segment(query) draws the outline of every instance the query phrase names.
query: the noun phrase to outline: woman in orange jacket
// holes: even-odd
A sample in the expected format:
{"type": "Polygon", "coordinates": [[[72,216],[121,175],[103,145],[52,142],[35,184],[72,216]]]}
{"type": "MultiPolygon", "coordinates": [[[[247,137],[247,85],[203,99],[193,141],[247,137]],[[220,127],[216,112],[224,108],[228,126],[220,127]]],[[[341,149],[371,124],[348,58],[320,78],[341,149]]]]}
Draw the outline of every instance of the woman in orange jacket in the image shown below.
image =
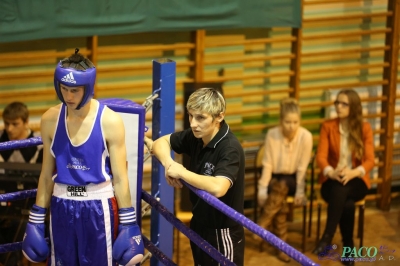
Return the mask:
{"type": "MultiPolygon", "coordinates": [[[[318,254],[324,251],[327,246],[330,245],[338,224],[340,228],[344,247],[354,247],[353,236],[355,213],[355,202],[364,198],[370,187],[370,180],[369,173],[374,166],[374,152],[373,133],[371,127],[368,122],[364,122],[362,116],[362,105],[358,94],[353,90],[343,90],[338,93],[337,98],[334,103],[337,114],[337,118],[326,121],[322,125],[316,159],[321,172],[319,180],[322,185],[321,190],[321,194],[324,200],[328,203],[327,220],[324,233],[313,253],[318,254]]],[[[353,265],[354,262],[343,262],[344,265],[353,265]]]]}

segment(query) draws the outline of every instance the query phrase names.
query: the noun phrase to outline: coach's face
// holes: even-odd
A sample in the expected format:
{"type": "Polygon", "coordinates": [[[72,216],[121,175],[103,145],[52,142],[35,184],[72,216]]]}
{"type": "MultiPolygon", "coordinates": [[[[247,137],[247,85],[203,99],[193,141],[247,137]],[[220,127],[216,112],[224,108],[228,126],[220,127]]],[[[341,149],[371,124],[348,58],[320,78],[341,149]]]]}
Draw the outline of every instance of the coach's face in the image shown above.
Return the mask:
{"type": "Polygon", "coordinates": [[[204,146],[208,144],[211,140],[217,133],[220,127],[220,123],[223,119],[223,114],[213,119],[213,116],[211,114],[192,110],[188,110],[190,126],[193,133],[196,138],[200,138],[203,140],[204,146]]]}

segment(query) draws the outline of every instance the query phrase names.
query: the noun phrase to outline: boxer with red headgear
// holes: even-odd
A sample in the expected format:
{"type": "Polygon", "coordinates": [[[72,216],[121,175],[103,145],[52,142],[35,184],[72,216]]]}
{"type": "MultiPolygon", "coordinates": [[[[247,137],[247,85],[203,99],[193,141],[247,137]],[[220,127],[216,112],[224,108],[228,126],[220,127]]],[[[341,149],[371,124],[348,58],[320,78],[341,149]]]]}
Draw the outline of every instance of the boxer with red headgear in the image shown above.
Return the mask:
{"type": "Polygon", "coordinates": [[[51,253],[49,260],[51,265],[116,265],[114,264],[131,265],[139,263],[143,257],[144,249],[140,229],[136,222],[136,214],[131,202],[126,163],[125,131],[122,119],[119,115],[94,99],[94,85],[96,77],[96,67],[76,49],[76,53],[63,60],[57,65],[54,76],[55,90],[62,103],[45,112],[41,120],[41,132],[44,148],[43,162],[38,188],[36,202],[31,211],[23,242],[23,252],[28,259],[34,262],[46,260],[50,253],[45,237],[45,220],[47,208],[50,207],[50,231],[51,253]]]}

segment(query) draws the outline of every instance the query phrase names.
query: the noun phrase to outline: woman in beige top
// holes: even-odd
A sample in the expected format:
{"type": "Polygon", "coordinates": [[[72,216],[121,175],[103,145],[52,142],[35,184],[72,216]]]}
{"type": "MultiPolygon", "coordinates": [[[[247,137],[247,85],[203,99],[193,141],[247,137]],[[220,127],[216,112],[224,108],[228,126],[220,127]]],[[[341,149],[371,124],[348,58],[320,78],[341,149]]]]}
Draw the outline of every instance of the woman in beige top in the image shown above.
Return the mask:
{"type": "MultiPolygon", "coordinates": [[[[310,160],[312,151],[312,134],[306,129],[300,126],[300,109],[296,100],[292,98],[286,98],[281,101],[280,108],[280,125],[269,130],[266,136],[265,143],[265,153],[263,159],[263,169],[261,177],[258,182],[258,204],[263,207],[259,221],[259,225],[266,228],[273,222],[274,226],[274,233],[283,240],[286,241],[287,229],[286,217],[288,212],[286,201],[288,195],[295,196],[295,205],[301,205],[306,202],[305,191],[304,192],[306,171],[310,160]]],[[[288,262],[290,261],[289,257],[283,252],[278,252],[278,258],[283,261],[288,262]]]]}

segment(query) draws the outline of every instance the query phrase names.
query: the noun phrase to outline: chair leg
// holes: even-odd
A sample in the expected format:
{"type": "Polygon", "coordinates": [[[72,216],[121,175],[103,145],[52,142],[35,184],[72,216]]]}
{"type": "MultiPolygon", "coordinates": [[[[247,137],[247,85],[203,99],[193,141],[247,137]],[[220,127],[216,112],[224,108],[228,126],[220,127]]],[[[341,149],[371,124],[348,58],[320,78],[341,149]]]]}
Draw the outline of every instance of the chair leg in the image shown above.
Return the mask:
{"type": "Polygon", "coordinates": [[[308,237],[311,237],[312,223],[312,219],[313,205],[313,201],[311,198],[310,203],[309,215],[308,230],[308,237]]]}
{"type": "Polygon", "coordinates": [[[264,240],[260,242],[259,247],[259,251],[260,253],[264,251],[263,250],[264,240]]]}
{"type": "Polygon", "coordinates": [[[307,210],[307,206],[305,206],[307,205],[303,206],[303,226],[302,230],[303,228],[302,237],[302,251],[304,254],[306,247],[306,234],[307,236],[306,227],[306,222],[307,210]]]}
{"type": "Polygon", "coordinates": [[[321,208],[321,204],[318,203],[317,210],[317,226],[316,239],[316,243],[318,243],[320,236],[319,238],[320,232],[320,224],[321,208]]]}
{"type": "Polygon", "coordinates": [[[364,217],[365,205],[361,205],[360,207],[359,205],[359,210],[358,227],[358,236],[360,239],[360,247],[364,246],[363,245],[363,241],[364,225],[364,217]]]}
{"type": "Polygon", "coordinates": [[[180,238],[179,240],[180,236],[180,232],[179,230],[175,228],[176,234],[176,240],[177,244],[176,253],[177,259],[176,257],[177,265],[179,265],[180,249],[180,238]]]}
{"type": "Polygon", "coordinates": [[[287,217],[287,221],[292,222],[293,222],[294,218],[294,204],[292,203],[288,203],[289,211],[287,217]]]}

